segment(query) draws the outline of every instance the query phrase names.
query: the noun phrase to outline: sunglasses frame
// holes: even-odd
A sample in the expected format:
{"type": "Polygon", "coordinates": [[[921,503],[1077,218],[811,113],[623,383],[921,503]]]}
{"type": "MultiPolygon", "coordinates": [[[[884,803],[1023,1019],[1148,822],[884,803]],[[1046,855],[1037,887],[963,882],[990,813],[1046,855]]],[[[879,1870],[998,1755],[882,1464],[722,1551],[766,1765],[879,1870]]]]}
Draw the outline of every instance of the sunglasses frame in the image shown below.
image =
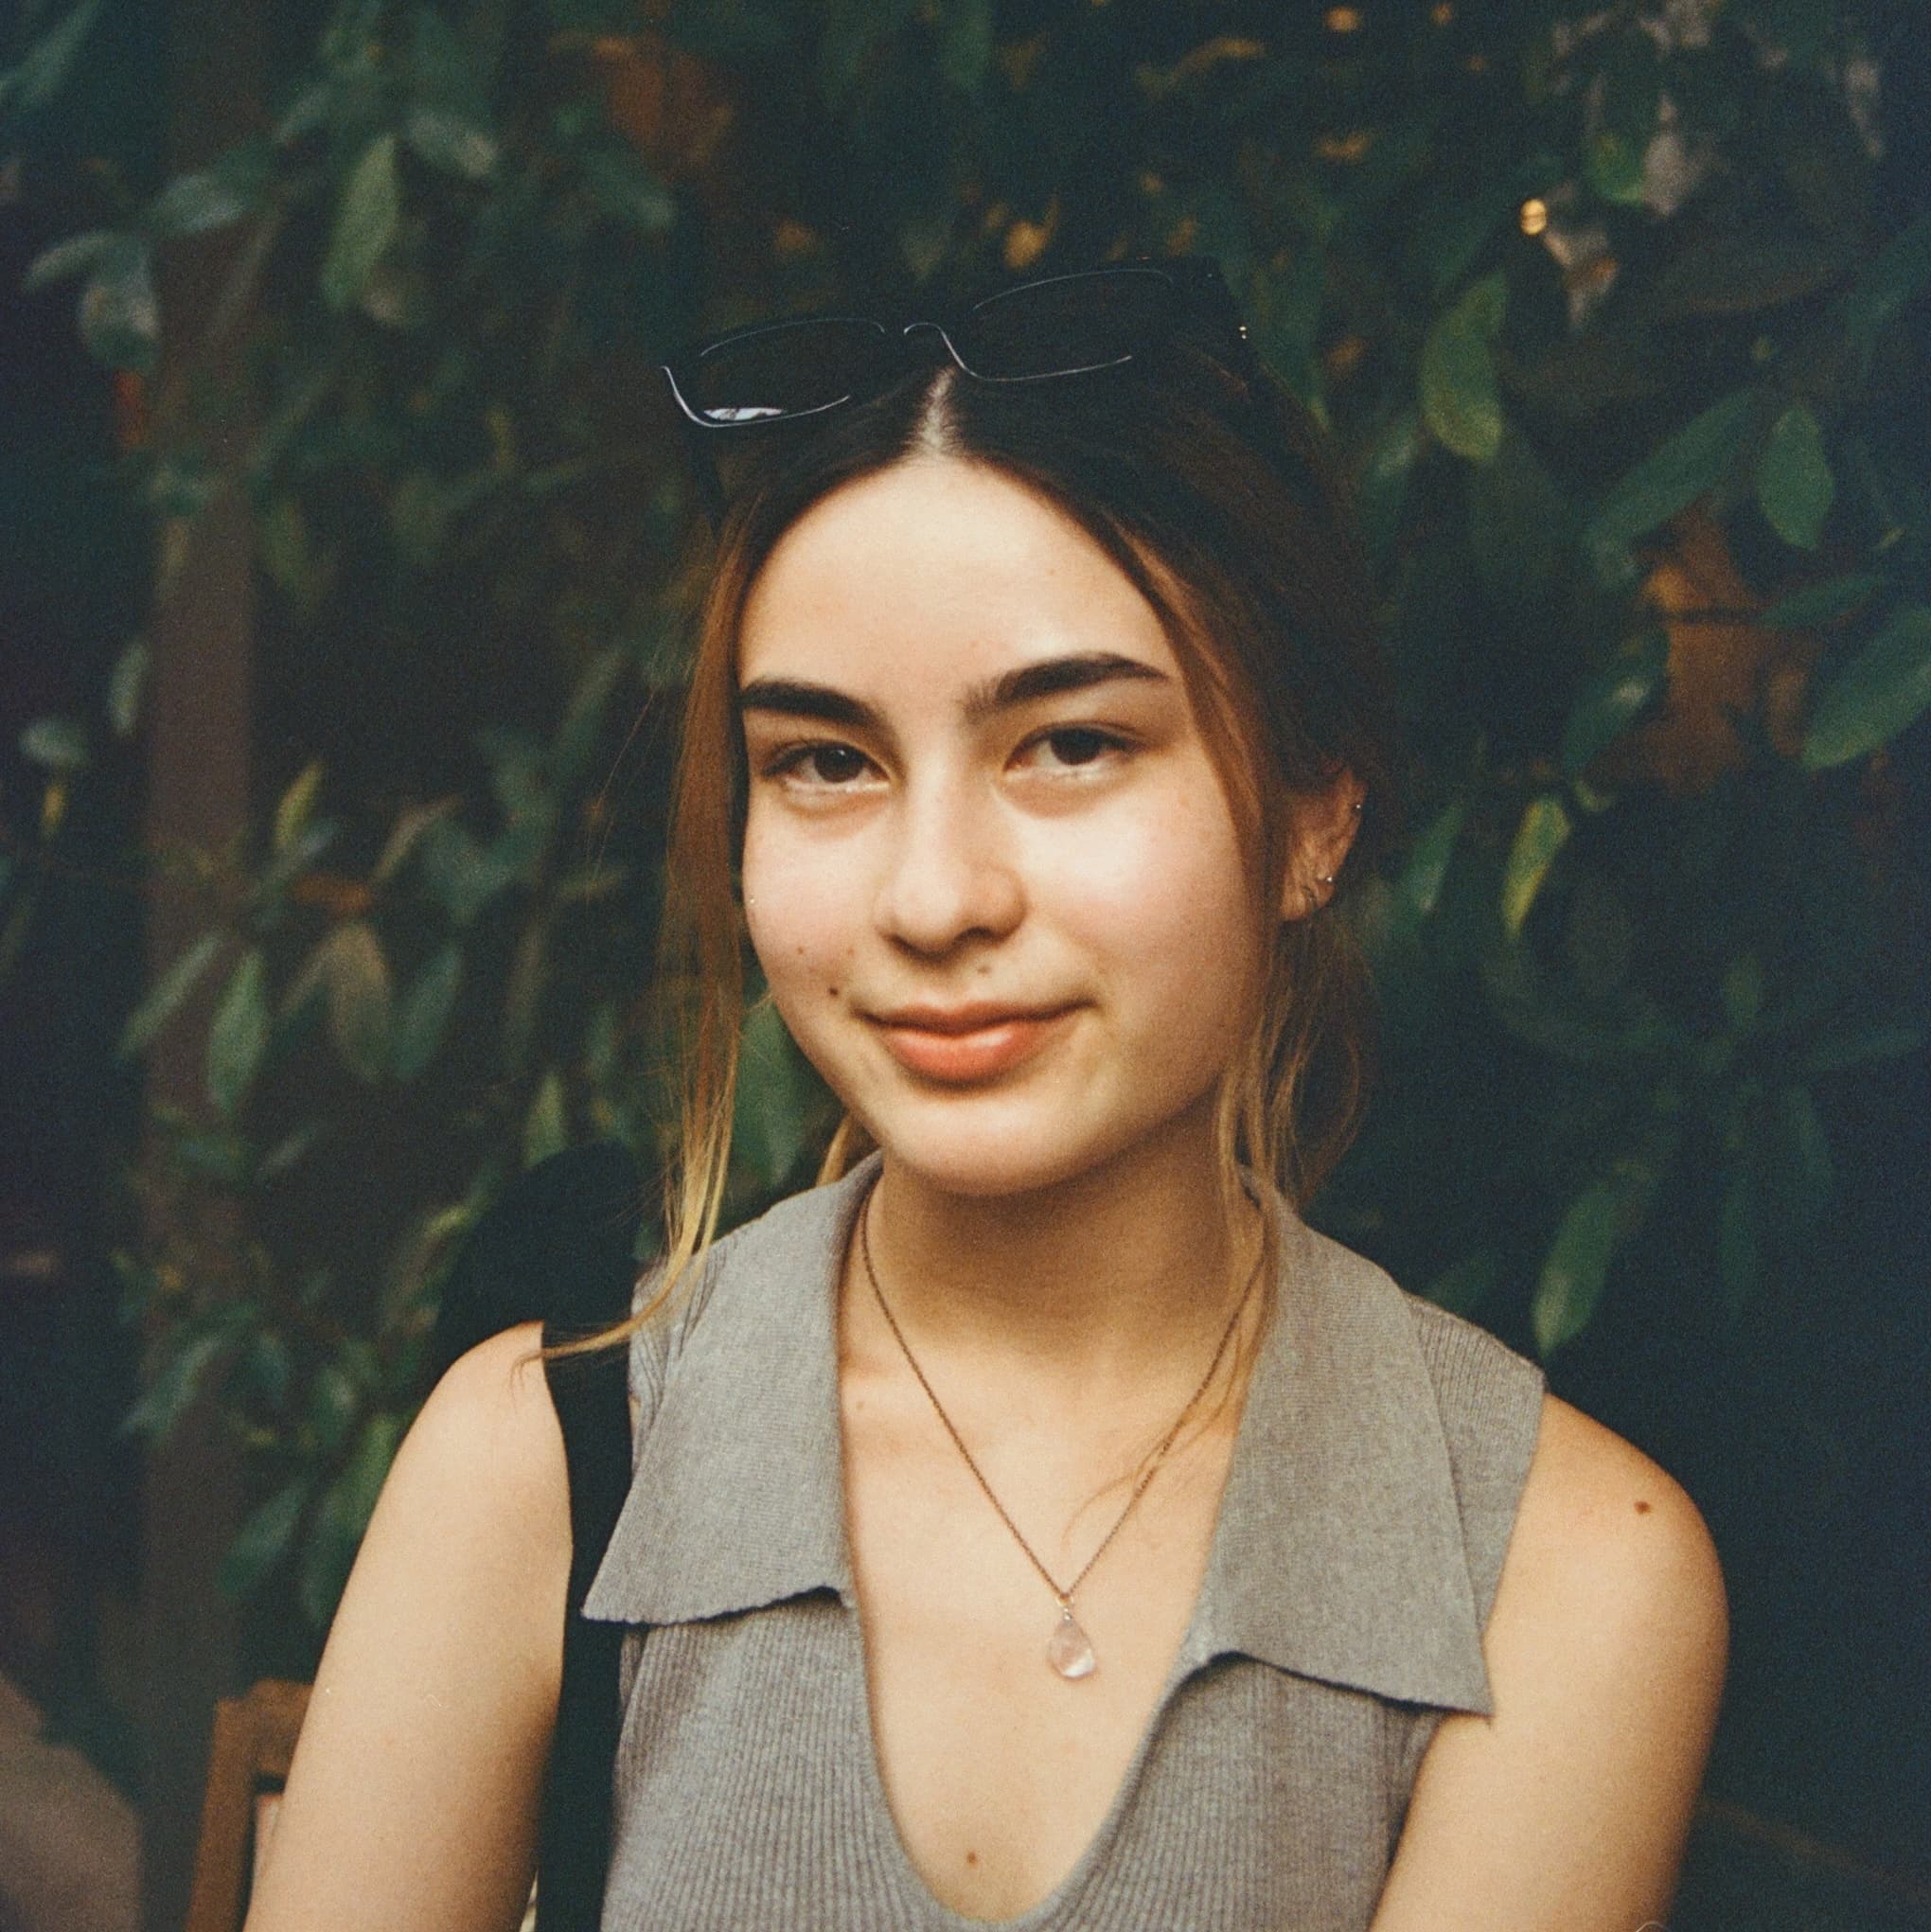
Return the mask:
{"type": "Polygon", "coordinates": [[[949,324],[923,318],[893,324],[876,318],[824,310],[746,327],[697,343],[659,366],[692,442],[699,476],[714,525],[722,519],[724,491],[701,432],[730,434],[806,420],[854,401],[864,388],[810,407],[720,420],[695,408],[686,392],[694,389],[697,367],[705,358],[740,345],[829,323],[876,332],[881,377],[887,381],[901,364],[900,351],[911,337],[928,331],[937,336],[951,363],[972,381],[1017,385],[1095,373],[1141,360],[1146,351],[1139,348],[1103,362],[1007,376],[986,375],[974,368],[956,340],[975,318],[1030,292],[1117,278],[1160,282],[1172,292],[1173,310],[1147,348],[1155,348],[1184,328],[1189,318],[1211,325],[1217,359],[1245,384],[1259,377],[1259,363],[1219,265],[1210,257],[1178,257],[1165,260],[1140,259],[1027,279],[980,298],[949,324]]]}

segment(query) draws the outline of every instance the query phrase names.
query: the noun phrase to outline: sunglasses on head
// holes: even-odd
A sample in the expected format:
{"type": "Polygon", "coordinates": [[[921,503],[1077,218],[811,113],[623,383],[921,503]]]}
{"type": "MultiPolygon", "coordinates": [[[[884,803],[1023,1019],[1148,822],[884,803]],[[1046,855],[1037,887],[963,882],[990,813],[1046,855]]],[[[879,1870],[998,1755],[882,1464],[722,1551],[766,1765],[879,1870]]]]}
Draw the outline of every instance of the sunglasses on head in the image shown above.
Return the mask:
{"type": "MultiPolygon", "coordinates": [[[[900,324],[847,314],[816,314],[738,329],[690,348],[661,366],[672,397],[691,431],[731,434],[817,416],[883,390],[933,339],[965,376],[990,384],[1020,384],[1085,375],[1132,364],[1183,333],[1245,383],[1259,371],[1237,309],[1215,262],[1186,257],[1167,262],[1135,262],[1027,280],[983,298],[949,321],[915,320],[900,324]]],[[[714,515],[718,507],[715,473],[707,475],[714,515]]]]}

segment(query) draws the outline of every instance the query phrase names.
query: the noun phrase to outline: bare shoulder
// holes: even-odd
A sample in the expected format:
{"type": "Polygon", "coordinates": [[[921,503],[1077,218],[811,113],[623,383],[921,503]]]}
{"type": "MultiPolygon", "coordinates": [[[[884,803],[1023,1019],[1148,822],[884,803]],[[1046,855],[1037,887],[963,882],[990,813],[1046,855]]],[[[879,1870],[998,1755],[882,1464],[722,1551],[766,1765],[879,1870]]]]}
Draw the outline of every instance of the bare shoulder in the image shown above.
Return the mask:
{"type": "Polygon", "coordinates": [[[1699,1512],[1680,1484],[1633,1445],[1557,1398],[1545,1397],[1539,1435],[1483,1643],[1494,1712],[1446,1717],[1425,1754],[1375,1932],[1470,1927],[1616,1932],[1666,1917],[1720,1702],[1727,1642],[1727,1603],[1714,1544],[1699,1512]]]}
{"type": "Polygon", "coordinates": [[[542,1369],[540,1325],[533,1322],[508,1329],[467,1352],[442,1377],[425,1404],[397,1460],[396,1480],[428,1491],[448,1493],[464,1507],[493,1515],[502,1531],[550,1540],[559,1522],[567,1528],[568,1488],[562,1437],[542,1369]]]}
{"type": "Polygon", "coordinates": [[[1633,1445],[1557,1397],[1545,1396],[1537,1446],[1523,1492],[1489,1632],[1490,1673],[1507,1670],[1525,1631],[1579,1622],[1601,1640],[1640,1643],[1653,1667],[1668,1665],[1690,1674],[1723,1670],[1727,1628],[1726,1597],[1715,1547],[1699,1510],[1678,1482],[1633,1445]]]}
{"type": "Polygon", "coordinates": [[[399,1924],[433,1924],[461,1932],[490,1932],[518,1923],[529,1886],[542,1777],[557,1710],[570,1550],[567,1472],[561,1436],[539,1356],[540,1332],[533,1323],[500,1335],[467,1354],[438,1383],[401,1446],[367,1531],[321,1660],[249,1932],[346,1932],[399,1924]]]}

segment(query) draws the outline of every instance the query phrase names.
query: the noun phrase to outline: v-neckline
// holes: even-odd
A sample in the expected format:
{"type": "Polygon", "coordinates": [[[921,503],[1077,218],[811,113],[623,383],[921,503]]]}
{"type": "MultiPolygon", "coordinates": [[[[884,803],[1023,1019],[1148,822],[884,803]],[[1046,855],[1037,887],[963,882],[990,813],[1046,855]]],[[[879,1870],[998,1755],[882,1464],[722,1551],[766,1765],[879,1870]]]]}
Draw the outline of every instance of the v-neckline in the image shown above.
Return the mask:
{"type": "Polygon", "coordinates": [[[1206,1660],[1193,1657],[1202,1598],[1214,1566],[1211,1549],[1201,1586],[1168,1673],[1104,1816],[1068,1870],[1041,1899],[1010,1918],[983,1919],[955,1910],[937,1897],[907,1849],[885,1787],[873,1722],[862,1622],[854,1596],[843,1600],[850,1640],[849,1666],[856,1675],[856,1695],[849,1701],[860,1735],[853,1744],[861,1763],[870,1834],[887,1848],[890,1871],[903,1901],[939,1932],[1045,1932],[1080,1900],[1104,1864],[1130,1809],[1166,1710],[1178,1687],[1206,1660]]]}
{"type": "MultiPolygon", "coordinates": [[[[849,1666],[856,1675],[856,1695],[849,1701],[860,1734],[853,1746],[861,1760],[871,1832],[887,1849],[888,1861],[903,1901],[937,1932],[1046,1932],[1082,1896],[1101,1869],[1126,1818],[1169,1706],[1182,1684],[1211,1659],[1211,1597],[1224,1560],[1228,1503],[1249,1443],[1255,1389],[1269,1371],[1278,1308],[1271,1297],[1264,1312],[1228,1461],[1214,1506],[1205,1562],[1175,1654],[1111,1799],[1098,1824],[1065,1873],[1042,1898],[1012,1918],[982,1919],[958,1911],[938,1898],[912,1857],[892,1807],[878,1753],[862,1616],[858,1605],[845,1480],[845,1442],[841,1383],[835,1374],[833,1383],[840,1486],[843,1584],[839,1593],[850,1633],[849,1666]]],[[[833,1335],[838,1335],[839,1267],[834,1268],[830,1285],[833,1335]]]]}

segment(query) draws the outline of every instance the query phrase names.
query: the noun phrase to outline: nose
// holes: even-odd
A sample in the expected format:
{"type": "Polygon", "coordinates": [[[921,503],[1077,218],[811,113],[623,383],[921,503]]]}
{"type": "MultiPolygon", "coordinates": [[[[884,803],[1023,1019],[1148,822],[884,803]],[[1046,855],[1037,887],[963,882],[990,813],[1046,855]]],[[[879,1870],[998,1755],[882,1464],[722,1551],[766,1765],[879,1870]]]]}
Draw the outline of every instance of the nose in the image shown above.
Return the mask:
{"type": "Polygon", "coordinates": [[[926,957],[941,957],[971,939],[997,940],[1008,935],[1024,917],[1025,898],[1011,833],[995,800],[977,792],[967,781],[936,777],[905,792],[879,886],[875,917],[881,933],[926,957]]]}

